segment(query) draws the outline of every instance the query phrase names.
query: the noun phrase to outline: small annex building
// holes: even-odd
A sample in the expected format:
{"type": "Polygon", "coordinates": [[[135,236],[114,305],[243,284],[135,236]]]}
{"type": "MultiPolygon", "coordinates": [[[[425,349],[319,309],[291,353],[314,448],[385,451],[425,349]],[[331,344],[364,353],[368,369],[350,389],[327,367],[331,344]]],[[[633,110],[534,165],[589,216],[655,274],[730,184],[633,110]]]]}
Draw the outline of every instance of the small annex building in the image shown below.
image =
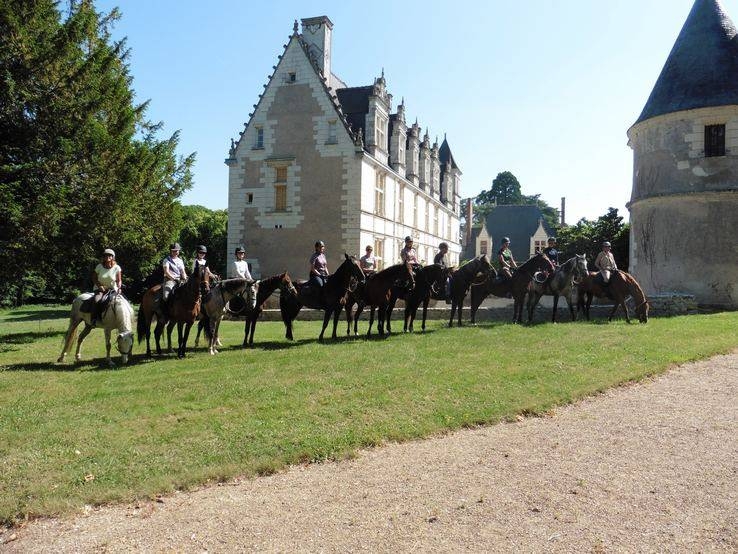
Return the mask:
{"type": "Polygon", "coordinates": [[[688,293],[694,296],[699,304],[738,307],[738,146],[738,31],[718,0],[696,0],[641,114],[628,132],[629,145],[634,151],[632,196],[629,204],[631,228],[630,239],[630,270],[648,294],[688,293]]]}
{"type": "Polygon", "coordinates": [[[431,142],[428,130],[422,131],[418,122],[407,124],[404,100],[395,105],[383,72],[369,86],[349,87],[331,71],[333,23],[325,16],[303,19],[301,33],[296,20],[292,33],[237,141],[232,140],[226,163],[229,169],[228,248],[230,252],[244,244],[254,277],[264,277],[287,270],[296,278],[307,278],[308,259],[317,240],[325,241],[329,270],[333,272],[342,261],[344,252],[359,256],[371,244],[381,267],[398,263],[405,236],[412,236],[420,259],[431,263],[441,241],[449,244],[450,263],[458,264],[460,253],[460,171],[447,140],[431,142]]]}
{"type": "Polygon", "coordinates": [[[469,259],[486,253],[491,260],[496,260],[496,254],[500,247],[503,236],[511,239],[511,250],[516,261],[523,262],[533,256],[537,248],[541,251],[545,248],[549,237],[556,236],[546,221],[539,207],[534,205],[497,205],[485,217],[481,226],[472,227],[464,253],[464,258],[469,259]]]}

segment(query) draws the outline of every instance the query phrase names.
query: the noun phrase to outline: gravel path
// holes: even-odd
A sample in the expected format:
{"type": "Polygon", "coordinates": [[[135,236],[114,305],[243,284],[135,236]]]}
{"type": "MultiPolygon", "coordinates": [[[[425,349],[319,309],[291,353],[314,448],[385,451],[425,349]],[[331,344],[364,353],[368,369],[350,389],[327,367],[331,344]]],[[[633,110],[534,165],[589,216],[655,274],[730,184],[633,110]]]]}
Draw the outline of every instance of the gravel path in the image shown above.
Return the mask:
{"type": "Polygon", "coordinates": [[[663,376],[641,384],[619,388],[541,418],[531,418],[412,443],[394,444],[360,453],[356,460],[296,467],[277,475],[215,486],[136,505],[107,507],[70,519],[41,520],[0,535],[0,549],[12,552],[131,551],[223,552],[240,551],[538,551],[738,551],[738,352],[674,369],[663,376]]]}

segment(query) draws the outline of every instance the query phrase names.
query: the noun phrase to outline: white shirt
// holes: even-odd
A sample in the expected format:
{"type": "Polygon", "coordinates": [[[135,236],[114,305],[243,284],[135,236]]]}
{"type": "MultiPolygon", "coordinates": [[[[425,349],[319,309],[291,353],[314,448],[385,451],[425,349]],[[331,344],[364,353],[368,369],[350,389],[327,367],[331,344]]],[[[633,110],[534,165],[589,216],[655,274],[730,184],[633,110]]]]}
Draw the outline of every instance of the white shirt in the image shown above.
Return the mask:
{"type": "Polygon", "coordinates": [[[248,263],[244,260],[235,260],[231,266],[231,278],[244,278],[249,280],[253,280],[248,267],[248,263]]]}
{"type": "Polygon", "coordinates": [[[121,267],[116,264],[109,268],[105,268],[102,264],[98,264],[95,269],[95,272],[97,276],[98,283],[108,290],[117,290],[117,276],[121,271],[121,267]]]}

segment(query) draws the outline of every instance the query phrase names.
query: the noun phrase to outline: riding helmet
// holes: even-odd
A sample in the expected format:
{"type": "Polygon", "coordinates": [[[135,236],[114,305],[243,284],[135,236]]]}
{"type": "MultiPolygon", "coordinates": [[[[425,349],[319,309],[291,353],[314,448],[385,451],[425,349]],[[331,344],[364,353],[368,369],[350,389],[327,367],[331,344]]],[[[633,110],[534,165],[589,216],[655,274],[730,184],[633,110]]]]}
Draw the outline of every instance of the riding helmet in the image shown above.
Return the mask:
{"type": "Polygon", "coordinates": [[[602,243],[602,247],[611,247],[611,243],[609,241],[605,241],[602,243]]]}
{"type": "Polygon", "coordinates": [[[502,244],[509,244],[511,242],[509,237],[503,237],[502,242],[502,244]]]}
{"type": "Polygon", "coordinates": [[[549,244],[551,242],[557,242],[557,241],[556,237],[549,237],[548,240],[549,244]]]}
{"type": "Polygon", "coordinates": [[[413,240],[411,236],[406,236],[404,240],[406,241],[404,242],[413,242],[413,240]]]}
{"type": "Polygon", "coordinates": [[[171,251],[172,250],[180,251],[181,249],[181,247],[179,243],[177,242],[170,244],[169,250],[171,251]]]}
{"type": "Polygon", "coordinates": [[[319,241],[316,241],[315,245],[316,249],[318,247],[324,247],[325,245],[325,244],[322,240],[318,240],[319,241]]]}
{"type": "Polygon", "coordinates": [[[103,251],[103,255],[111,255],[114,259],[115,257],[115,253],[113,249],[108,248],[103,251]]]}
{"type": "Polygon", "coordinates": [[[207,249],[206,246],[202,245],[198,245],[196,248],[197,253],[207,253],[207,249]]]}
{"type": "Polygon", "coordinates": [[[240,246],[236,248],[235,251],[236,254],[241,253],[245,253],[245,249],[242,247],[240,246]]]}
{"type": "Polygon", "coordinates": [[[448,249],[449,247],[447,243],[443,242],[439,244],[439,249],[448,249]]]}

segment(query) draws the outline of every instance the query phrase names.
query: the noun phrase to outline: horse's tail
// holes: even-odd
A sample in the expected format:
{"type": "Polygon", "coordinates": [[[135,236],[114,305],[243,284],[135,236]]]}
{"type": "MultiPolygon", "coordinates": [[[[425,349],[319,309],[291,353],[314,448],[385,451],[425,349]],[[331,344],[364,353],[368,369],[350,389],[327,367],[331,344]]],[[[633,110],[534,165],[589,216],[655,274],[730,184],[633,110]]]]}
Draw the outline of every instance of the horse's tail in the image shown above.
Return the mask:
{"type": "Polygon", "coordinates": [[[148,328],[146,314],[145,316],[144,303],[145,299],[142,299],[138,314],[137,323],[137,327],[138,343],[140,344],[144,338],[148,333],[148,328]]]}
{"type": "Polygon", "coordinates": [[[207,338],[212,340],[212,334],[210,324],[210,318],[207,313],[207,310],[201,311],[202,316],[199,325],[201,325],[204,331],[207,338]]]}

